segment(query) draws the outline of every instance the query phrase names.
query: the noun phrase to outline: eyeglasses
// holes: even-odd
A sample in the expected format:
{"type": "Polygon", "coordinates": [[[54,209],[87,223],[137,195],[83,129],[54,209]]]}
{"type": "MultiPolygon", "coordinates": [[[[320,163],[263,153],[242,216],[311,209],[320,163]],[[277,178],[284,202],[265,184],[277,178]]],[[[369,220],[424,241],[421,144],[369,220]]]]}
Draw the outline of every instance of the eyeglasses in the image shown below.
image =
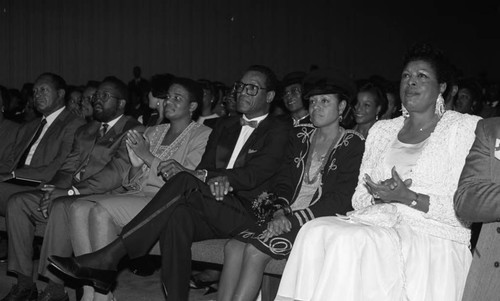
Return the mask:
{"type": "Polygon", "coordinates": [[[235,82],[233,86],[233,90],[234,89],[236,93],[240,93],[244,91],[242,90],[245,90],[245,93],[250,96],[256,96],[258,93],[260,89],[266,90],[267,88],[260,87],[256,85],[252,84],[247,84],[240,82],[235,82]]]}
{"type": "Polygon", "coordinates": [[[302,94],[302,90],[299,88],[292,88],[291,90],[284,92],[283,98],[284,97],[291,97],[292,95],[300,97],[302,94]]]}
{"type": "Polygon", "coordinates": [[[97,91],[91,98],[92,103],[94,103],[99,100],[99,101],[106,102],[110,99],[113,98],[117,98],[119,97],[115,96],[108,92],[103,92],[97,91]]]}

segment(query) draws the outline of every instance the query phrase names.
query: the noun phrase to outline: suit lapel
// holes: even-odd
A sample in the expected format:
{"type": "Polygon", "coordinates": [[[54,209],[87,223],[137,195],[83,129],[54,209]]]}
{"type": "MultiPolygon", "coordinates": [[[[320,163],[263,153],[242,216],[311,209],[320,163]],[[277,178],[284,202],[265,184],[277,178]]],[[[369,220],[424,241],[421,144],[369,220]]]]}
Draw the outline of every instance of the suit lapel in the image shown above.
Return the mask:
{"type": "Polygon", "coordinates": [[[65,108],[54,121],[48,128],[41,140],[38,147],[45,145],[50,136],[57,131],[60,131],[64,124],[65,120],[68,116],[69,113],[65,108]]]}
{"type": "Polygon", "coordinates": [[[242,128],[239,122],[239,118],[235,118],[232,122],[228,122],[222,132],[223,138],[219,139],[219,143],[217,144],[216,159],[216,168],[226,168],[228,164],[240,134],[242,128]]]}
{"type": "Polygon", "coordinates": [[[269,117],[266,117],[265,119],[261,121],[257,127],[252,133],[247,140],[240,151],[236,160],[234,166],[235,167],[243,166],[245,164],[246,158],[247,153],[249,152],[251,147],[259,137],[261,137],[268,129],[271,124],[270,120],[269,122],[269,117]]]}
{"type": "Polygon", "coordinates": [[[97,143],[103,145],[110,145],[114,143],[117,138],[117,133],[122,133],[125,126],[128,120],[125,116],[121,116],[119,120],[115,123],[115,125],[110,128],[103,137],[97,139],[97,143]]]}
{"type": "Polygon", "coordinates": [[[85,150],[89,150],[85,152],[84,158],[81,159],[81,162],[74,175],[75,178],[77,174],[81,174],[76,178],[80,179],[89,160],[90,160],[90,156],[97,142],[98,134],[101,124],[100,122],[96,121],[92,121],[93,125],[88,129],[86,135],[77,139],[81,139],[81,143],[85,150]]]}

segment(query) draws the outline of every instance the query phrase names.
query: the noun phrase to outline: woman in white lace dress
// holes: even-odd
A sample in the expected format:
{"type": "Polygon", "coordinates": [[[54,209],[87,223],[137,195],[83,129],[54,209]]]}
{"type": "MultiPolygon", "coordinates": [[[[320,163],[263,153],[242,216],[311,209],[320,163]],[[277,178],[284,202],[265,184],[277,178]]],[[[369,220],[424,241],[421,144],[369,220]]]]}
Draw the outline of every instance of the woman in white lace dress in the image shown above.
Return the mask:
{"type": "Polygon", "coordinates": [[[474,129],[479,118],[450,111],[445,112],[441,94],[446,90],[447,65],[441,54],[425,44],[412,47],[406,58],[400,86],[401,99],[404,107],[403,116],[392,120],[377,122],[369,132],[357,187],[352,200],[354,211],[348,218],[332,217],[319,218],[305,225],[299,233],[284,272],[276,300],[341,300],[348,301],[413,300],[460,300],[471,260],[469,247],[470,231],[467,226],[456,218],[453,207],[453,197],[466,156],[474,140],[474,129]]]}
{"type": "MultiPolygon", "coordinates": [[[[174,78],[165,96],[164,107],[164,116],[169,119],[170,123],[149,127],[142,136],[135,131],[130,131],[126,138],[127,147],[131,164],[128,176],[124,178],[123,185],[125,193],[113,195],[96,195],[84,197],[72,203],[69,212],[70,228],[73,248],[75,255],[85,254],[99,249],[115,239],[120,232],[122,227],[130,221],[153,197],[156,193],[176,173],[169,165],[176,166],[176,161],[186,168],[194,169],[200,161],[206,146],[211,129],[192,120],[192,115],[196,111],[203,96],[201,88],[197,83],[189,79],[181,78],[174,78]],[[167,174],[164,170],[170,170],[167,174]]],[[[83,300],[103,300],[108,297],[98,293],[94,293],[92,287],[85,287],[83,300]]]]}

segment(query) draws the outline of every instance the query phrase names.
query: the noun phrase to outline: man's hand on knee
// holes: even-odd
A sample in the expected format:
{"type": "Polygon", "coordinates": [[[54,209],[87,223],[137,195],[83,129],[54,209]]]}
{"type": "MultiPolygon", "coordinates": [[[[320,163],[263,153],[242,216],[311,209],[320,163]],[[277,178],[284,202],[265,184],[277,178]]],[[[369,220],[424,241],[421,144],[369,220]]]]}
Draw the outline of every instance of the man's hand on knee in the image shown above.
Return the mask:
{"type": "Polygon", "coordinates": [[[207,183],[209,186],[212,194],[215,198],[218,201],[222,201],[225,195],[226,195],[234,189],[231,187],[228,179],[227,176],[218,176],[208,180],[207,183]]]}

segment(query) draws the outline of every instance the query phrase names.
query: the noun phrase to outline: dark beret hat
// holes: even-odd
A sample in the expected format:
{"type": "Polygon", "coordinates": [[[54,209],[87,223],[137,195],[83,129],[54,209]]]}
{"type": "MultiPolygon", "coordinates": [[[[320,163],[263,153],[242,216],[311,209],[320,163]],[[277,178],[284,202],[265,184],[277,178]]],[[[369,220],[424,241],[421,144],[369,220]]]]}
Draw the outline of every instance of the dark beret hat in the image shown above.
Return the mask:
{"type": "Polygon", "coordinates": [[[298,84],[296,83],[302,84],[303,80],[306,76],[307,75],[306,72],[300,71],[296,71],[294,72],[288,73],[288,74],[284,76],[283,80],[281,82],[281,86],[284,88],[293,84],[298,84]]]}
{"type": "Polygon", "coordinates": [[[356,88],[354,82],[345,74],[339,70],[329,69],[319,69],[313,71],[307,75],[303,82],[305,93],[305,98],[307,99],[312,96],[327,94],[342,94],[350,99],[355,96],[356,88]]]}

